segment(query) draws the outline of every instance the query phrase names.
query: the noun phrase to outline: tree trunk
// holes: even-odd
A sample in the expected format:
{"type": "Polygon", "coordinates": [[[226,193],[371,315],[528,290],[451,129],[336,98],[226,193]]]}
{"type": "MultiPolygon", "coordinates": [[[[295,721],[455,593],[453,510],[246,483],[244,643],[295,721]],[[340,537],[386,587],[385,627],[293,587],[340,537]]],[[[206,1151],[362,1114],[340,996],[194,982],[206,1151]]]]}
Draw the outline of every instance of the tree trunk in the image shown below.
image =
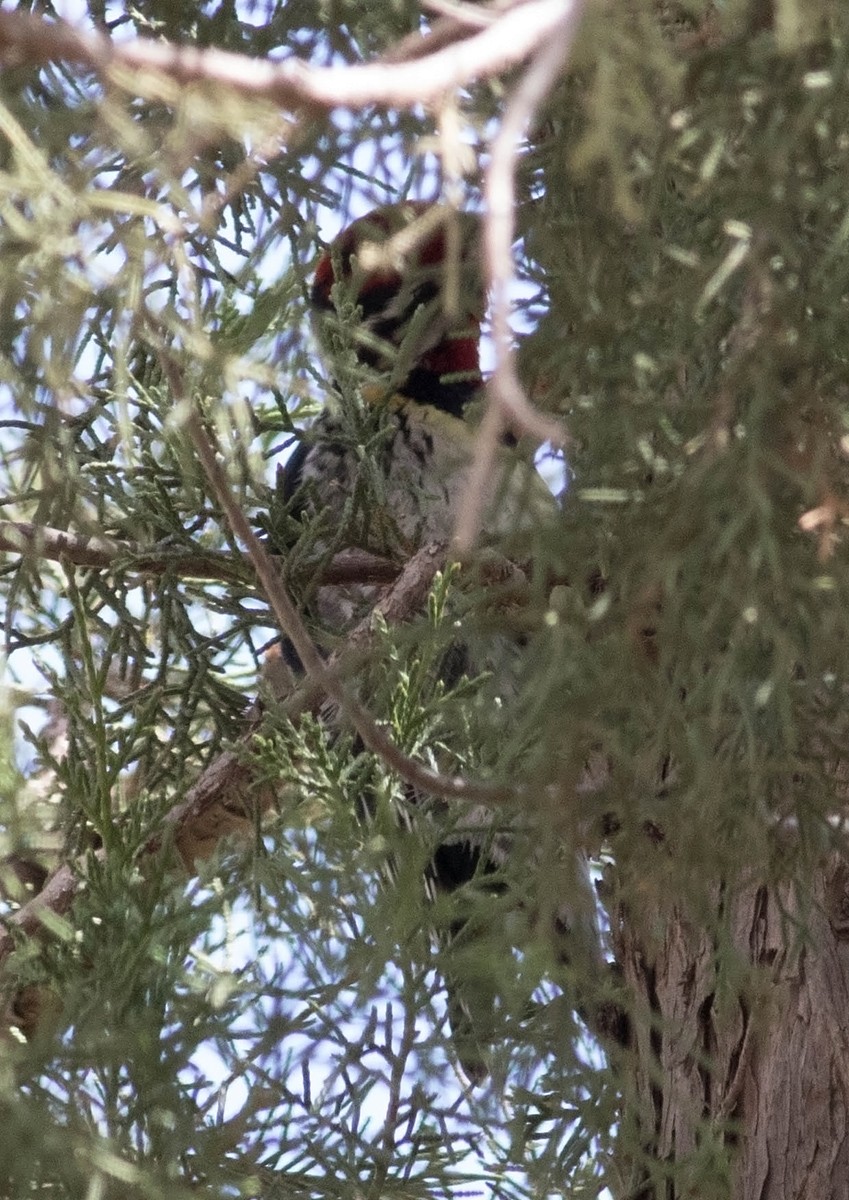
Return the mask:
{"type": "Polygon", "coordinates": [[[620,904],[613,923],[614,949],[635,1002],[632,1068],[623,1110],[622,1139],[629,1181],[622,1194],[642,1200],[727,1197],[743,1200],[848,1200],[849,1187],[849,868],[844,858],[832,853],[808,881],[769,886],[753,883],[715,888],[715,924],[711,928],[676,909],[666,914],[634,917],[633,905],[620,904]]]}

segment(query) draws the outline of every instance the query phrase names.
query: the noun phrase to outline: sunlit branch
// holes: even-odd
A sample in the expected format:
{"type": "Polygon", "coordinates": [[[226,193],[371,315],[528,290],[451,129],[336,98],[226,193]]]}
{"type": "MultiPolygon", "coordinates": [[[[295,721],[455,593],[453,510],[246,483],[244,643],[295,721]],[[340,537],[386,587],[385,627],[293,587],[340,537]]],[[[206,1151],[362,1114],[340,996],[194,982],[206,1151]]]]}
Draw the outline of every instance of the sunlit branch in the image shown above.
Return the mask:
{"type": "Polygon", "coordinates": [[[314,67],[294,57],[279,63],[216,49],[173,45],[167,41],[139,38],[120,43],[97,31],[83,30],[62,21],[50,22],[20,11],[0,11],[0,59],[7,67],[61,61],[83,65],[106,75],[113,68],[159,72],[178,85],[204,83],[226,86],[243,95],[263,99],[287,108],[311,107],[323,110],[370,105],[395,108],[418,106],[451,89],[491,76],[520,63],[554,35],[562,20],[565,5],[569,13],[577,7],[577,0],[531,0],[507,9],[485,28],[470,31],[466,38],[419,58],[416,70],[407,63],[379,63],[338,67],[314,67]]]}
{"type": "Polygon", "coordinates": [[[515,239],[515,173],[520,142],[546,95],[561,72],[574,38],[584,4],[576,0],[561,13],[561,18],[512,93],[491,147],[491,156],[485,179],[484,261],[491,300],[492,333],[496,365],[489,383],[489,404],[477,438],[475,457],[455,533],[455,543],[460,554],[468,552],[479,532],[490,477],[500,437],[505,428],[562,446],[567,437],[561,424],[543,416],[530,404],[517,374],[510,319],[515,282],[512,247],[515,239]]]}

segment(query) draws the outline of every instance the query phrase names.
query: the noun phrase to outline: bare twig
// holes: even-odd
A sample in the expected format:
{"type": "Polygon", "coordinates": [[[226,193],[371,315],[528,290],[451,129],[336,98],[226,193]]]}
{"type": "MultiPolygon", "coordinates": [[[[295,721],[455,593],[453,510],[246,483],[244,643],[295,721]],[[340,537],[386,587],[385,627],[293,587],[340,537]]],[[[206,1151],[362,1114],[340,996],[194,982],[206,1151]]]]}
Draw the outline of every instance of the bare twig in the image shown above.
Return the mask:
{"type": "Polygon", "coordinates": [[[487,501],[490,495],[489,481],[492,477],[501,434],[504,429],[504,416],[500,407],[491,397],[476,435],[474,456],[469,469],[468,479],[458,513],[453,542],[456,552],[462,557],[470,552],[479,532],[487,501]]]}
{"type": "MultiPolygon", "coordinates": [[[[64,561],[76,566],[114,571],[120,565],[132,573],[159,575],[169,571],[185,578],[216,580],[227,582],[243,580],[250,577],[243,564],[227,552],[195,552],[178,547],[150,549],[133,543],[76,534],[28,522],[0,521],[0,551],[33,556],[53,561],[64,561]]],[[[401,573],[401,567],[391,560],[360,550],[341,551],[320,572],[320,586],[358,583],[363,584],[391,583],[401,573]]]]}
{"type": "MultiPolygon", "coordinates": [[[[391,1071],[388,1083],[388,1096],[382,1133],[380,1137],[383,1152],[377,1162],[374,1176],[367,1195],[380,1197],[386,1190],[386,1185],[396,1146],[402,1099],[402,1091],[409,1059],[415,1046],[417,1009],[413,1003],[404,1004],[404,1018],[403,1031],[397,1053],[391,1056],[391,1071]]],[[[391,1055],[391,1047],[387,1045],[387,1053],[391,1055]]]]}
{"type": "Polygon", "coordinates": [[[339,552],[320,572],[320,586],[334,586],[342,584],[387,584],[397,580],[403,569],[394,561],[357,549],[348,549],[339,552]]]}
{"type": "Polygon", "coordinates": [[[498,14],[497,6],[485,6],[462,3],[455,0],[422,0],[422,8],[428,11],[436,13],[457,23],[472,28],[485,28],[495,20],[498,14]]]}
{"type": "Polygon", "coordinates": [[[421,60],[435,51],[451,45],[467,37],[470,30],[489,27],[497,15],[490,7],[474,6],[443,0],[425,0],[422,7],[441,14],[440,19],[434,21],[428,30],[408,35],[396,43],[380,58],[379,62],[393,64],[421,60]]]}
{"type": "MultiPolygon", "coordinates": [[[[7,66],[63,61],[80,64],[107,75],[114,68],[160,72],[177,85],[204,83],[228,87],[243,95],[261,98],[284,107],[326,110],[377,105],[384,107],[413,107],[479,78],[490,76],[521,62],[541,44],[546,43],[562,20],[565,0],[532,0],[503,12],[492,24],[456,43],[434,51],[420,61],[428,66],[412,72],[406,64],[379,63],[339,67],[314,67],[294,58],[279,63],[215,49],[173,45],[165,41],[141,38],[116,43],[100,32],[80,30],[64,22],[50,22],[21,11],[0,11],[0,59],[7,66]]],[[[126,75],[115,81],[126,87],[126,75]]]]}
{"type": "Polygon", "coordinates": [[[562,8],[560,17],[511,96],[498,131],[493,140],[485,184],[486,217],[484,227],[484,253],[486,274],[491,297],[492,332],[496,364],[489,386],[489,404],[478,435],[475,456],[455,532],[455,544],[460,554],[468,553],[479,531],[487,492],[485,484],[492,472],[500,435],[508,427],[562,447],[567,435],[560,423],[543,416],[530,404],[517,374],[510,321],[514,283],[512,248],[515,237],[515,169],[519,143],[536,111],[559,74],[570,49],[583,7],[583,0],[574,0],[562,8]]]}
{"type": "Polygon", "coordinates": [[[243,580],[246,576],[243,566],[226,553],[194,552],[179,548],[171,550],[160,547],[152,550],[132,544],[99,537],[90,537],[27,522],[0,521],[0,551],[32,555],[54,561],[65,561],[77,566],[92,568],[113,569],[122,559],[129,571],[157,575],[170,569],[185,577],[226,581],[243,580]]]}
{"type": "Polygon", "coordinates": [[[512,248],[515,237],[515,170],[519,144],[536,112],[561,71],[575,35],[582,7],[580,0],[575,0],[561,19],[548,42],[542,46],[510,98],[498,131],[492,143],[484,190],[486,205],[484,232],[484,251],[487,280],[491,293],[495,370],[491,383],[496,399],[509,419],[541,439],[562,440],[563,432],[556,423],[541,417],[529,402],[516,374],[510,320],[514,282],[512,248]]]}

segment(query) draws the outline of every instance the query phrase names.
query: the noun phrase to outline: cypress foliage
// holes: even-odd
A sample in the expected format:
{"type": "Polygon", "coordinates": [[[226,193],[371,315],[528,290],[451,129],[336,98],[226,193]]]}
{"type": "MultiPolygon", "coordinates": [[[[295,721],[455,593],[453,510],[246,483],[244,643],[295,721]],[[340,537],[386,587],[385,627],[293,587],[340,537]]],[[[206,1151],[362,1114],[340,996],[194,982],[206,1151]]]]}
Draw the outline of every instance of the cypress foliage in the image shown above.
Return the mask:
{"type": "MultiPolygon", "coordinates": [[[[569,487],[521,572],[482,554],[463,570],[448,564],[400,614],[385,612],[347,644],[312,626],[344,678],[404,755],[444,773],[493,784],[495,828],[513,831],[511,859],[497,877],[427,906],[420,879],[438,839],[467,817],[468,802],[434,799],[416,809],[402,775],[344,725],[328,725],[317,693],[297,680],[274,701],[276,619],[191,443],[189,410],[200,413],[242,512],[285,556],[285,586],[305,613],[345,540],[319,521],[304,529],[275,495],[275,469],[325,402],[349,402],[353,435],[377,446],[345,311],[335,329],[336,380],[320,361],[304,302],[318,244],[368,207],[415,194],[480,207],[489,138],[513,92],[516,71],[477,81],[434,107],[285,108],[247,90],[116,64],[104,75],[72,54],[44,56],[0,27],[6,66],[0,78],[0,570],[7,678],[0,724],[0,885],[7,930],[0,943],[5,1038],[0,1045],[0,1194],[99,1197],[496,1195],[771,1197],[846,1195],[842,1088],[818,1089],[809,1054],[832,1080],[846,1078],[848,1030],[840,1005],[846,881],[843,829],[849,588],[846,548],[849,16],[827,0],[630,3],[588,3],[563,72],[537,111],[517,159],[519,373],[537,409],[563,423],[569,442],[540,466],[569,487]],[[453,1068],[441,978],[454,964],[499,990],[488,1085],[471,1092],[453,1068]],[[606,944],[603,964],[579,938],[564,965],[548,931],[564,900],[583,926],[593,917],[562,849],[577,846],[590,857],[606,944]],[[464,640],[512,649],[508,696],[496,676],[444,687],[438,667],[462,628],[464,640]],[[444,936],[461,917],[482,934],[466,952],[444,936]],[[789,1095],[786,1120],[763,1115],[789,1095]]],[[[196,6],[141,0],[80,10],[79,28],[321,65],[388,60],[423,21],[416,3],[264,2],[196,6]]],[[[379,480],[366,451],[358,512],[379,505],[379,480]]]]}

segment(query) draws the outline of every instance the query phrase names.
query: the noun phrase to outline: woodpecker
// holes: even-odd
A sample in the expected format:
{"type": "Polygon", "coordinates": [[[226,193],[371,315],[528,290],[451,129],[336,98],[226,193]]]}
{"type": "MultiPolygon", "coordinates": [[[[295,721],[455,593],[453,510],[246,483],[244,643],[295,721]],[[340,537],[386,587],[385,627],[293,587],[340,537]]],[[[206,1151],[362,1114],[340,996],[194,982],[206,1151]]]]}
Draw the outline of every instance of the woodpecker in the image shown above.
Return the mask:
{"type": "MultiPolygon", "coordinates": [[[[458,507],[466,493],[475,433],[465,417],[484,387],[479,364],[480,326],[486,304],[477,263],[477,222],[467,214],[453,214],[460,232],[456,295],[444,296],[449,236],[444,222],[418,238],[415,227],[425,219],[426,205],[410,202],[376,209],[346,228],[319,258],[311,293],[318,339],[333,367],[339,348],[332,344],[337,305],[354,302],[360,315],[350,334],[358,364],[374,378],[359,390],[363,402],[385,418],[383,434],[375,439],[369,463],[381,476],[383,503],[380,513],[354,514],[356,544],[375,551],[411,553],[427,540],[447,539],[454,528],[458,507]]],[[[338,408],[324,410],[281,472],[279,492],[296,516],[348,513],[364,472],[364,448],[351,445],[351,423],[338,408]]],[[[489,486],[488,534],[521,536],[527,552],[527,535],[541,514],[552,515],[554,499],[533,466],[504,446],[489,486]]]]}
{"type": "MultiPolygon", "coordinates": [[[[378,553],[411,556],[426,540],[448,540],[467,489],[475,435],[468,417],[483,389],[479,358],[480,327],[486,301],[478,269],[477,221],[463,214],[451,214],[440,220],[427,205],[411,202],[377,208],[345,229],[320,256],[311,291],[317,336],[336,376],[352,367],[358,395],[377,420],[367,446],[357,442],[357,426],[346,409],[340,380],[338,403],[318,416],[278,475],[278,496],[288,514],[303,523],[319,521],[330,538],[344,528],[344,543],[378,553]],[[459,222],[458,257],[453,295],[446,295],[451,221],[459,222]]],[[[525,558],[534,529],[557,513],[556,501],[530,462],[505,443],[489,483],[484,536],[521,538],[525,558]]],[[[491,836],[492,813],[476,808],[434,851],[425,882],[432,899],[497,873],[509,848],[504,835],[491,836]]],[[[494,1001],[490,985],[451,974],[447,973],[448,1013],[458,1059],[470,1082],[485,1079],[487,1030],[494,1001]]],[[[315,607],[319,625],[339,636],[374,602],[375,589],[361,586],[320,590],[315,607]]],[[[454,646],[441,668],[447,685],[467,666],[465,646],[454,646]]],[[[460,917],[444,937],[459,943],[475,935],[460,917]]]]}

